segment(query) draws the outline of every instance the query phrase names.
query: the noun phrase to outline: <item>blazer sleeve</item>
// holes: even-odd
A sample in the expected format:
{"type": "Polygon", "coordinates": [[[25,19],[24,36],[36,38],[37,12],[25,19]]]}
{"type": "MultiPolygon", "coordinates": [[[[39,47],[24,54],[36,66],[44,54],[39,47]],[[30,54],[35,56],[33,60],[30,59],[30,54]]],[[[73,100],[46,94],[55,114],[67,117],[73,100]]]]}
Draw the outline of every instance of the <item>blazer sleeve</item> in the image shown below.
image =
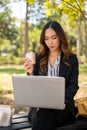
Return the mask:
{"type": "Polygon", "coordinates": [[[78,76],[79,72],[78,67],[78,60],[75,54],[74,54],[70,57],[69,62],[70,66],[70,70],[71,70],[69,78],[66,84],[65,95],[65,102],[67,103],[73,100],[74,97],[79,87],[78,86],[78,76]]]}

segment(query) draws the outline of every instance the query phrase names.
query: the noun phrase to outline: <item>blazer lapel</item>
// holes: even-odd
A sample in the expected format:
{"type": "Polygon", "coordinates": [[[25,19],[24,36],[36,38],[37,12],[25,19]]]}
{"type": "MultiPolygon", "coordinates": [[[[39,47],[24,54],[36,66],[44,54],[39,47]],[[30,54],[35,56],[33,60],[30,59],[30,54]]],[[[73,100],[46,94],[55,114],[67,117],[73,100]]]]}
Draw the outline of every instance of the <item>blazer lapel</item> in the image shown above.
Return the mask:
{"type": "Polygon", "coordinates": [[[66,69],[64,61],[63,63],[63,58],[64,54],[62,52],[61,55],[60,61],[59,74],[60,77],[65,77],[66,75],[65,76],[66,73],[66,69]]]}

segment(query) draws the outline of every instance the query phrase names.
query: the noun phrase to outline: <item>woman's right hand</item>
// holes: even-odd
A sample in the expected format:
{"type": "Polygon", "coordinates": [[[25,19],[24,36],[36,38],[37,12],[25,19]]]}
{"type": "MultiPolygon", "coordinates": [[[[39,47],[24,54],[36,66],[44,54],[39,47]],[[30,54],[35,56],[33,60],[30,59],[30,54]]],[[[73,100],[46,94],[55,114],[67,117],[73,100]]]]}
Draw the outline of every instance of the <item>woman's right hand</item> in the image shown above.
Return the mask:
{"type": "Polygon", "coordinates": [[[24,69],[30,74],[28,75],[33,75],[33,67],[32,60],[28,58],[25,58],[24,61],[24,69]]]}

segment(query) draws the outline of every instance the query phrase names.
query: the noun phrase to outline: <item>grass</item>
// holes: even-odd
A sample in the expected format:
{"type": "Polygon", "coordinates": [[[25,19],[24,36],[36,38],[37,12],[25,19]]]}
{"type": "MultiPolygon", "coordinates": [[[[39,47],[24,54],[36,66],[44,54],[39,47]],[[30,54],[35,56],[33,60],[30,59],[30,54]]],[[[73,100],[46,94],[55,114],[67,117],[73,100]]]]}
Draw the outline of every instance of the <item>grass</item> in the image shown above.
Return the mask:
{"type": "Polygon", "coordinates": [[[22,65],[4,65],[6,66],[2,65],[4,66],[0,66],[0,74],[24,74],[25,72],[22,65]]]}
{"type": "MultiPolygon", "coordinates": [[[[22,65],[2,65],[4,66],[0,66],[0,104],[4,104],[13,106],[14,108],[15,106],[14,107],[13,97],[13,92],[12,79],[12,75],[15,74],[25,74],[26,76],[26,73],[22,65]]],[[[81,87],[80,88],[78,91],[78,92],[75,97],[75,99],[77,99],[85,96],[86,98],[87,96],[87,64],[83,64],[79,65],[79,83],[81,87]]],[[[17,113],[20,111],[27,111],[28,109],[29,108],[23,107],[24,108],[20,107],[16,107],[16,114],[17,113]]]]}
{"type": "Polygon", "coordinates": [[[15,74],[26,74],[26,73],[23,68],[23,66],[9,65],[5,66],[0,66],[0,94],[4,94],[11,93],[13,92],[12,83],[12,75],[15,74]]]}

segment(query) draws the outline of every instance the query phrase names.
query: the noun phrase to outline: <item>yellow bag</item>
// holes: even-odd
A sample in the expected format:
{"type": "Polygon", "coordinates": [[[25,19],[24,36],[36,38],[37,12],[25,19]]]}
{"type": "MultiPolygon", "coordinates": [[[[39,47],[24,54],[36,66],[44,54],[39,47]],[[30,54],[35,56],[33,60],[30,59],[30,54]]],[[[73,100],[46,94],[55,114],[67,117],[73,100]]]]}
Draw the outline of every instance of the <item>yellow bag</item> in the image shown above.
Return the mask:
{"type": "Polygon", "coordinates": [[[82,116],[87,118],[87,98],[82,98],[78,100],[77,103],[76,107],[77,107],[78,112],[76,116],[82,116]]]}

